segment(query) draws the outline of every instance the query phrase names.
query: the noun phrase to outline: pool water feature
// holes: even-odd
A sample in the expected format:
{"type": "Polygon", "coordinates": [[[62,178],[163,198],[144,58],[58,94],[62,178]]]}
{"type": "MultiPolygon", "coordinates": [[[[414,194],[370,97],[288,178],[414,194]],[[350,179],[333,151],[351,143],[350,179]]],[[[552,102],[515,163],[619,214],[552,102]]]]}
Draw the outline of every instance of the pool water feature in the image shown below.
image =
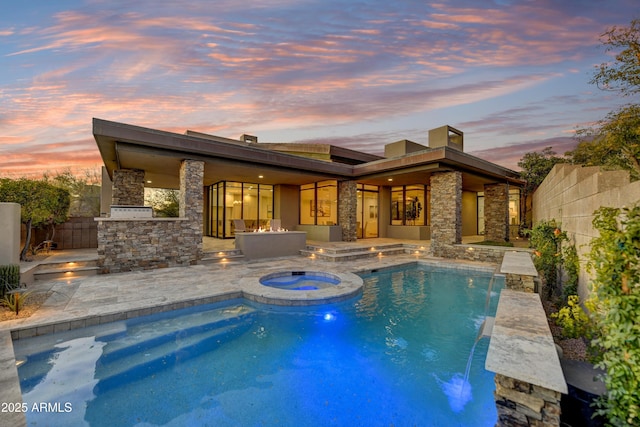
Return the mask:
{"type": "Polygon", "coordinates": [[[279,289],[292,290],[304,290],[302,291],[324,289],[336,285],[340,283],[340,278],[331,274],[317,272],[297,271],[276,273],[265,276],[260,279],[260,283],[265,286],[274,287],[279,289]]]}
{"type": "MultiPolygon", "coordinates": [[[[489,274],[483,271],[442,269],[419,265],[362,275],[366,285],[361,297],[335,304],[306,307],[276,307],[240,300],[199,307],[14,342],[24,402],[69,402],[74,410],[66,413],[27,413],[28,424],[109,426],[194,425],[230,426],[245,425],[403,425],[438,426],[443,425],[494,426],[497,417],[493,396],[493,374],[484,370],[488,339],[477,342],[467,381],[464,376],[469,354],[484,318],[489,274]]],[[[490,314],[494,312],[501,283],[493,283],[490,314]]]]}

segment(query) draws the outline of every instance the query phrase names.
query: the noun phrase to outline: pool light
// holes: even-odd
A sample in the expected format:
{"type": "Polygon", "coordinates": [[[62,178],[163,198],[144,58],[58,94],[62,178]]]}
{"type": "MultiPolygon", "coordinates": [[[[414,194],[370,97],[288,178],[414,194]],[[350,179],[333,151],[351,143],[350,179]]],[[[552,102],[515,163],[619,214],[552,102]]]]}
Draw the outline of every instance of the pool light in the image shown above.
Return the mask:
{"type": "Polygon", "coordinates": [[[327,322],[336,320],[336,316],[332,313],[328,312],[323,315],[323,319],[327,322]]]}

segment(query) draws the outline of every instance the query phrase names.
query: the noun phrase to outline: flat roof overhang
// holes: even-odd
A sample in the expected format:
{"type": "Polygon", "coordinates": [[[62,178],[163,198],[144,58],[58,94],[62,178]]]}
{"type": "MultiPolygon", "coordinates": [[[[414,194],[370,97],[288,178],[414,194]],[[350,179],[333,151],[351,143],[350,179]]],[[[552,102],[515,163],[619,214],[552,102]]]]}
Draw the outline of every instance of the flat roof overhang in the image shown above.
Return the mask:
{"type": "Polygon", "coordinates": [[[431,173],[456,170],[463,173],[463,189],[471,191],[483,191],[485,184],[503,182],[520,188],[524,183],[514,171],[448,147],[429,149],[406,156],[377,160],[355,165],[313,159],[263,148],[258,144],[246,144],[239,141],[218,137],[214,139],[157,130],[93,118],[94,136],[109,175],[113,177],[113,170],[121,168],[144,170],[147,186],[162,188],[178,188],[180,163],[185,159],[201,160],[205,163],[204,185],[209,185],[222,180],[258,183],[299,185],[327,179],[352,180],[367,184],[385,186],[424,183],[428,185],[431,173]]]}
{"type": "Polygon", "coordinates": [[[182,159],[202,160],[205,165],[204,184],[209,185],[222,180],[271,184],[288,184],[297,185],[327,179],[351,179],[352,167],[344,164],[311,159],[279,152],[230,140],[230,142],[207,139],[103,120],[93,118],[93,133],[106,168],[112,179],[114,169],[139,169],[145,171],[145,179],[150,187],[167,188],[179,188],[179,172],[182,159]]]}

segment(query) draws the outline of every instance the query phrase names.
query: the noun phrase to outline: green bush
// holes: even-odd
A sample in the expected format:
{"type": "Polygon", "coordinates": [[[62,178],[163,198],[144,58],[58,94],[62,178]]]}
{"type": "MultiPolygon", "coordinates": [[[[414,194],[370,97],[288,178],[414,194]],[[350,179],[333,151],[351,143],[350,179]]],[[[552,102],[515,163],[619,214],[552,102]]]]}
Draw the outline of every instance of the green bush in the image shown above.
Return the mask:
{"type": "Polygon", "coordinates": [[[552,313],[550,316],[555,319],[556,324],[562,327],[562,333],[565,338],[577,338],[589,336],[590,326],[590,320],[589,318],[579,303],[579,297],[576,295],[570,295],[567,300],[567,305],[563,307],[556,313],[552,313]]]}
{"type": "Polygon", "coordinates": [[[561,231],[560,224],[553,220],[540,222],[531,230],[526,230],[525,234],[529,236],[529,246],[535,249],[534,255],[534,264],[537,270],[541,273],[547,292],[547,297],[549,297],[557,291],[560,285],[559,274],[559,268],[562,264],[562,257],[561,242],[568,240],[566,232],[561,231]]]}
{"type": "Polygon", "coordinates": [[[566,304],[570,296],[577,295],[578,291],[579,274],[580,268],[579,259],[575,245],[569,245],[563,249],[562,253],[563,259],[562,261],[564,270],[567,277],[566,281],[562,285],[563,299],[566,304]]]}
{"type": "Polygon", "coordinates": [[[0,265],[0,298],[4,296],[10,290],[18,288],[20,284],[20,266],[17,264],[11,264],[9,265],[0,265]]]}
{"type": "Polygon", "coordinates": [[[640,425],[640,324],[638,318],[640,311],[640,205],[630,208],[601,208],[596,211],[593,222],[594,228],[599,231],[599,237],[592,240],[588,266],[594,273],[590,303],[588,304],[600,335],[591,342],[598,346],[600,358],[596,365],[607,372],[603,379],[608,391],[599,402],[599,413],[606,416],[613,426],[640,425]]]}

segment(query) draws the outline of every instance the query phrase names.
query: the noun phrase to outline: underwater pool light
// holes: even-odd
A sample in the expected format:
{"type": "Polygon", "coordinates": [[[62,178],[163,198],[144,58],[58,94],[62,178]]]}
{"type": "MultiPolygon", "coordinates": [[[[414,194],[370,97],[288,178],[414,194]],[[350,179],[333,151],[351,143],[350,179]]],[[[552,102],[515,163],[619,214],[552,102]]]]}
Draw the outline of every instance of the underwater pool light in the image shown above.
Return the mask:
{"type": "Polygon", "coordinates": [[[323,319],[326,321],[333,321],[337,318],[336,317],[333,313],[328,312],[323,315],[323,319]]]}

